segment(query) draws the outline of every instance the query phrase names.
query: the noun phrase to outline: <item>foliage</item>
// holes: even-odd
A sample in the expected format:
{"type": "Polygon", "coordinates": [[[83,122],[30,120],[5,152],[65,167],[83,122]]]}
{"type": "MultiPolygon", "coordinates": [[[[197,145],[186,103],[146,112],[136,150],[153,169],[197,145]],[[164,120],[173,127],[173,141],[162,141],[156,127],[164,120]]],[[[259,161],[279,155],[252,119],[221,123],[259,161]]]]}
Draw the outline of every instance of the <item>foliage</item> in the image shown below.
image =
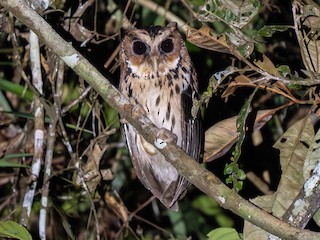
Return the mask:
{"type": "MultiPolygon", "coordinates": [[[[131,27],[134,22],[139,28],[155,24],[163,25],[168,21],[177,21],[186,36],[188,48],[198,73],[203,94],[193,108],[193,114],[201,108],[204,118],[205,136],[204,165],[227,183],[233,183],[234,188],[261,208],[280,218],[287,214],[296,197],[319,163],[318,157],[319,132],[311,119],[319,119],[319,51],[318,28],[320,8],[316,2],[295,1],[291,4],[278,1],[230,1],[226,0],[184,1],[86,1],[80,2],[67,0],[53,2],[48,10],[39,5],[37,10],[52,26],[55,30],[73,45],[117,86],[119,77],[117,56],[121,29],[131,27]]],[[[217,202],[192,187],[180,202],[180,211],[176,213],[166,209],[140,184],[132,168],[127,149],[122,136],[117,112],[107,104],[80,78],[41,42],[39,47],[40,81],[36,81],[35,59],[29,52],[33,49],[32,33],[7,11],[1,8],[0,35],[0,209],[0,236],[22,239],[37,239],[42,228],[46,229],[46,237],[64,239],[241,239],[241,231],[246,239],[267,239],[268,234],[258,227],[243,221],[222,209],[217,202]],[[33,190],[29,217],[25,203],[33,190]],[[40,220],[45,209],[47,218],[45,222],[40,220]]],[[[318,229],[319,215],[318,211],[314,216],[313,229],[318,229]]],[[[314,214],[317,209],[307,209],[314,214]]]]}
{"type": "Polygon", "coordinates": [[[231,158],[232,162],[231,163],[226,165],[224,172],[228,177],[226,180],[227,183],[233,183],[233,188],[237,191],[238,191],[242,190],[243,184],[243,180],[245,179],[245,175],[244,171],[240,169],[237,162],[241,155],[241,150],[243,142],[245,138],[246,126],[245,126],[248,116],[250,112],[250,106],[252,101],[255,94],[258,89],[258,85],[250,96],[241,109],[238,115],[236,123],[237,131],[239,135],[238,134],[238,139],[236,144],[235,149],[232,153],[233,156],[231,158]]]}
{"type": "Polygon", "coordinates": [[[7,220],[9,221],[1,222],[0,223],[0,236],[10,238],[8,237],[21,240],[32,240],[32,238],[28,231],[22,226],[17,223],[13,221],[7,220]]]}
{"type": "Polygon", "coordinates": [[[213,230],[207,234],[209,238],[207,239],[212,240],[239,240],[241,239],[235,229],[229,228],[218,228],[213,230]]]}

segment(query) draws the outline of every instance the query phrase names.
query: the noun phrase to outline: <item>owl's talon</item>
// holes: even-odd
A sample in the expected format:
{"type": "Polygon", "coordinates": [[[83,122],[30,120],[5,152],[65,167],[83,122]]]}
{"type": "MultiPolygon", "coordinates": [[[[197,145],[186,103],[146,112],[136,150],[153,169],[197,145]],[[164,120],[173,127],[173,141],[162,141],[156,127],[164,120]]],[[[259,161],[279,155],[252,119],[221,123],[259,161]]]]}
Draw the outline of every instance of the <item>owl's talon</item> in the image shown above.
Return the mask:
{"type": "Polygon", "coordinates": [[[154,142],[154,144],[157,148],[162,149],[168,145],[166,144],[172,142],[176,143],[177,141],[177,135],[168,130],[164,128],[161,128],[159,132],[158,131],[157,136],[154,142]]]}
{"type": "Polygon", "coordinates": [[[127,124],[128,122],[126,119],[122,118],[120,118],[119,121],[121,124],[127,124]]]}
{"type": "Polygon", "coordinates": [[[138,117],[142,115],[147,115],[146,112],[143,107],[139,104],[138,104],[132,108],[132,114],[134,117],[138,117]]]}
{"type": "Polygon", "coordinates": [[[137,103],[135,99],[134,98],[130,98],[130,100],[131,104],[135,105],[132,109],[132,114],[135,118],[136,117],[143,115],[147,115],[146,111],[145,110],[142,106],[141,104],[137,103]]]}
{"type": "Polygon", "coordinates": [[[157,138],[165,139],[164,140],[164,141],[169,143],[170,142],[174,142],[176,143],[178,138],[177,135],[165,128],[161,128],[157,134],[157,138]]]}
{"type": "Polygon", "coordinates": [[[133,97],[129,97],[129,102],[133,105],[134,105],[138,104],[137,100],[133,97]]]}

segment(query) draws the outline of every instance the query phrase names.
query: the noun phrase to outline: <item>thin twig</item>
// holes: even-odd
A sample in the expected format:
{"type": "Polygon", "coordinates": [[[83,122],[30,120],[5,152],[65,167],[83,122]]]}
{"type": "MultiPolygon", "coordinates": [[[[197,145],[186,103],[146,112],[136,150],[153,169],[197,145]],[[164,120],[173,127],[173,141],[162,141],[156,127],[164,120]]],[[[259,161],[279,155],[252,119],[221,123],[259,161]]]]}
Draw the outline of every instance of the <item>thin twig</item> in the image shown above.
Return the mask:
{"type": "Polygon", "coordinates": [[[58,117],[57,117],[53,119],[52,120],[50,124],[49,123],[48,132],[47,147],[46,152],[44,170],[44,185],[43,183],[41,194],[42,192],[41,201],[41,207],[39,217],[39,233],[40,239],[45,240],[46,238],[46,225],[47,211],[49,199],[49,190],[51,174],[52,170],[51,171],[52,165],[52,161],[54,149],[55,140],[56,136],[56,126],[58,119],[58,117]]]}
{"type": "Polygon", "coordinates": [[[63,115],[67,112],[77,104],[83,100],[88,94],[92,88],[91,86],[88,86],[85,90],[81,92],[79,97],[71,102],[71,103],[62,109],[61,112],[63,115]]]}
{"type": "Polygon", "coordinates": [[[135,0],[136,3],[147,8],[161,16],[164,16],[168,21],[172,22],[176,22],[179,28],[185,33],[188,28],[190,28],[190,26],[183,20],[171,12],[166,10],[165,8],[159,5],[152,1],[146,0],[135,0]]]}
{"type": "MultiPolygon", "coordinates": [[[[43,158],[44,132],[44,110],[43,106],[40,101],[36,96],[34,99],[34,105],[35,109],[34,114],[35,118],[34,143],[34,154],[32,164],[32,181],[27,190],[24,197],[22,210],[20,219],[20,223],[24,226],[28,226],[29,220],[31,214],[31,210],[37,185],[41,167],[41,163],[43,158]]],[[[30,31],[30,38],[29,42],[30,46],[30,56],[33,84],[39,93],[42,93],[42,80],[40,60],[40,49],[38,36],[32,31],[30,31]]]]}

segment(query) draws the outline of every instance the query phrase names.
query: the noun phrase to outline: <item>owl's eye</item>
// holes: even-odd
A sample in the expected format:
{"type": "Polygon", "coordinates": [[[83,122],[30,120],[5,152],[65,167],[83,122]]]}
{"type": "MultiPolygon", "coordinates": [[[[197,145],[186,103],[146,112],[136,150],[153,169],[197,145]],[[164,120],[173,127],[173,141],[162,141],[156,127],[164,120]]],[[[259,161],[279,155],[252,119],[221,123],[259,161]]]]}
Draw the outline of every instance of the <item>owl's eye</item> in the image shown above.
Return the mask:
{"type": "Polygon", "coordinates": [[[146,43],[144,43],[140,41],[135,41],[133,44],[133,52],[138,55],[142,55],[142,54],[146,53],[147,48],[145,44],[146,43]]]}
{"type": "Polygon", "coordinates": [[[174,46],[172,39],[169,39],[171,38],[165,40],[161,43],[160,47],[162,51],[166,53],[170,53],[173,50],[174,46]]]}

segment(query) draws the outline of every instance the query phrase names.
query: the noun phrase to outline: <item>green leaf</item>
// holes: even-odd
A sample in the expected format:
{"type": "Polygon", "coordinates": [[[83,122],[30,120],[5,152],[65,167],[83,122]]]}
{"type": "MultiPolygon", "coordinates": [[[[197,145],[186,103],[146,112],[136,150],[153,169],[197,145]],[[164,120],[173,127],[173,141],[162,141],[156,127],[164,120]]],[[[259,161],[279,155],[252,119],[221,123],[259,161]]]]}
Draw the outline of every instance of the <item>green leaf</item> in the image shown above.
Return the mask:
{"type": "Polygon", "coordinates": [[[32,101],[33,95],[34,94],[30,91],[25,89],[25,87],[7,80],[0,78],[0,89],[6,91],[11,92],[30,101],[32,101]]]}
{"type": "Polygon", "coordinates": [[[257,91],[259,86],[257,86],[246,102],[245,102],[238,115],[236,123],[237,132],[239,133],[238,140],[237,142],[231,158],[232,162],[230,164],[226,164],[224,171],[225,174],[229,175],[226,181],[228,183],[233,183],[233,188],[234,188],[238,191],[242,189],[243,184],[242,180],[244,180],[246,176],[243,170],[240,169],[237,163],[239,158],[241,155],[241,150],[243,142],[245,138],[246,131],[245,130],[245,126],[247,118],[251,110],[250,106],[253,99],[257,91]]]}
{"type": "Polygon", "coordinates": [[[190,0],[190,2],[194,7],[198,7],[204,4],[204,0],[190,0]]]}
{"type": "Polygon", "coordinates": [[[198,197],[192,202],[192,206],[196,209],[200,210],[201,211],[205,214],[209,216],[214,216],[219,213],[221,213],[221,209],[218,203],[209,197],[205,195],[202,195],[198,197]]]}
{"type": "Polygon", "coordinates": [[[227,175],[232,174],[230,173],[234,172],[234,164],[232,163],[228,164],[227,163],[224,169],[224,174],[227,175]]]}
{"type": "Polygon", "coordinates": [[[28,168],[31,166],[21,164],[13,163],[6,160],[0,159],[0,168],[6,168],[10,167],[14,168],[19,167],[24,168],[28,168]]]}
{"type": "Polygon", "coordinates": [[[7,221],[1,222],[0,223],[0,236],[4,237],[17,239],[24,240],[32,240],[32,237],[26,228],[15,222],[10,220],[7,221]]]}
{"type": "Polygon", "coordinates": [[[250,106],[254,96],[256,93],[258,89],[258,85],[253,92],[249,97],[241,109],[237,119],[237,124],[236,122],[237,128],[237,132],[239,132],[239,139],[235,147],[235,150],[233,155],[234,159],[233,161],[237,162],[241,154],[241,147],[243,143],[245,136],[245,126],[246,120],[251,110],[250,106]]]}
{"type": "MultiPolygon", "coordinates": [[[[34,115],[30,113],[26,113],[13,111],[0,111],[0,114],[4,113],[6,114],[10,114],[14,116],[15,117],[19,117],[27,119],[31,119],[34,120],[34,115]]],[[[47,117],[46,116],[45,121],[46,123],[50,123],[51,121],[51,119],[47,117]]]]}
{"type": "Polygon", "coordinates": [[[7,99],[1,90],[0,91],[0,106],[2,106],[3,110],[8,111],[12,111],[12,109],[7,99]]]}
{"type": "Polygon", "coordinates": [[[231,175],[226,179],[226,183],[229,184],[231,184],[233,181],[233,179],[231,175]]]}
{"type": "Polygon", "coordinates": [[[222,21],[226,24],[235,27],[239,29],[243,28],[246,25],[258,14],[261,4],[258,3],[258,1],[247,0],[241,1],[230,1],[210,0],[206,0],[203,6],[199,6],[199,13],[203,21],[212,22],[218,21],[222,21]]]}
{"type": "Polygon", "coordinates": [[[277,69],[281,76],[285,77],[289,74],[291,73],[290,68],[288,65],[281,65],[277,67],[277,69]]]}
{"type": "Polygon", "coordinates": [[[236,190],[238,191],[242,190],[243,186],[243,181],[237,181],[235,185],[236,190]]]}
{"type": "Polygon", "coordinates": [[[288,29],[293,27],[285,25],[280,25],[274,26],[276,25],[273,25],[269,26],[265,26],[261,28],[258,32],[259,35],[265,37],[272,37],[272,35],[276,32],[282,32],[288,30],[288,29]]]}
{"type": "Polygon", "coordinates": [[[178,235],[185,235],[187,231],[186,226],[186,224],[184,220],[184,216],[183,216],[182,212],[178,212],[168,211],[168,216],[170,220],[171,224],[172,222],[174,232],[178,235]]]}
{"type": "Polygon", "coordinates": [[[223,228],[218,228],[211,231],[207,234],[208,238],[208,240],[241,240],[240,236],[234,228],[229,228],[221,227],[223,228]]]}
{"type": "Polygon", "coordinates": [[[254,45],[253,42],[249,42],[250,41],[246,42],[247,43],[241,45],[237,48],[241,55],[247,57],[245,56],[249,56],[252,53],[254,49],[254,45]]]}
{"type": "Polygon", "coordinates": [[[2,158],[0,160],[0,168],[3,167],[18,167],[29,168],[30,166],[28,165],[20,164],[8,161],[10,160],[8,159],[14,159],[24,157],[30,157],[34,155],[31,153],[17,153],[15,154],[7,154],[2,158]]]}
{"type": "MultiPolygon", "coordinates": [[[[204,214],[211,217],[217,222],[218,226],[225,227],[230,227],[234,226],[234,222],[225,212],[219,205],[218,203],[209,197],[205,195],[201,195],[192,201],[192,207],[195,209],[196,213],[203,215],[204,214]]],[[[186,217],[188,213],[184,215],[186,219],[188,224],[187,225],[189,230],[194,229],[195,232],[198,232],[200,227],[204,224],[201,223],[202,218],[205,223],[206,220],[194,213],[191,215],[190,213],[190,218],[186,217]],[[189,226],[191,225],[192,227],[189,226]]]]}
{"type": "Polygon", "coordinates": [[[237,178],[240,180],[245,180],[246,179],[246,175],[244,171],[242,169],[238,169],[237,174],[237,178]]]}
{"type": "Polygon", "coordinates": [[[215,221],[217,222],[218,226],[225,227],[232,227],[234,226],[234,222],[233,219],[229,217],[226,213],[222,212],[216,216],[215,217],[215,221]]]}

